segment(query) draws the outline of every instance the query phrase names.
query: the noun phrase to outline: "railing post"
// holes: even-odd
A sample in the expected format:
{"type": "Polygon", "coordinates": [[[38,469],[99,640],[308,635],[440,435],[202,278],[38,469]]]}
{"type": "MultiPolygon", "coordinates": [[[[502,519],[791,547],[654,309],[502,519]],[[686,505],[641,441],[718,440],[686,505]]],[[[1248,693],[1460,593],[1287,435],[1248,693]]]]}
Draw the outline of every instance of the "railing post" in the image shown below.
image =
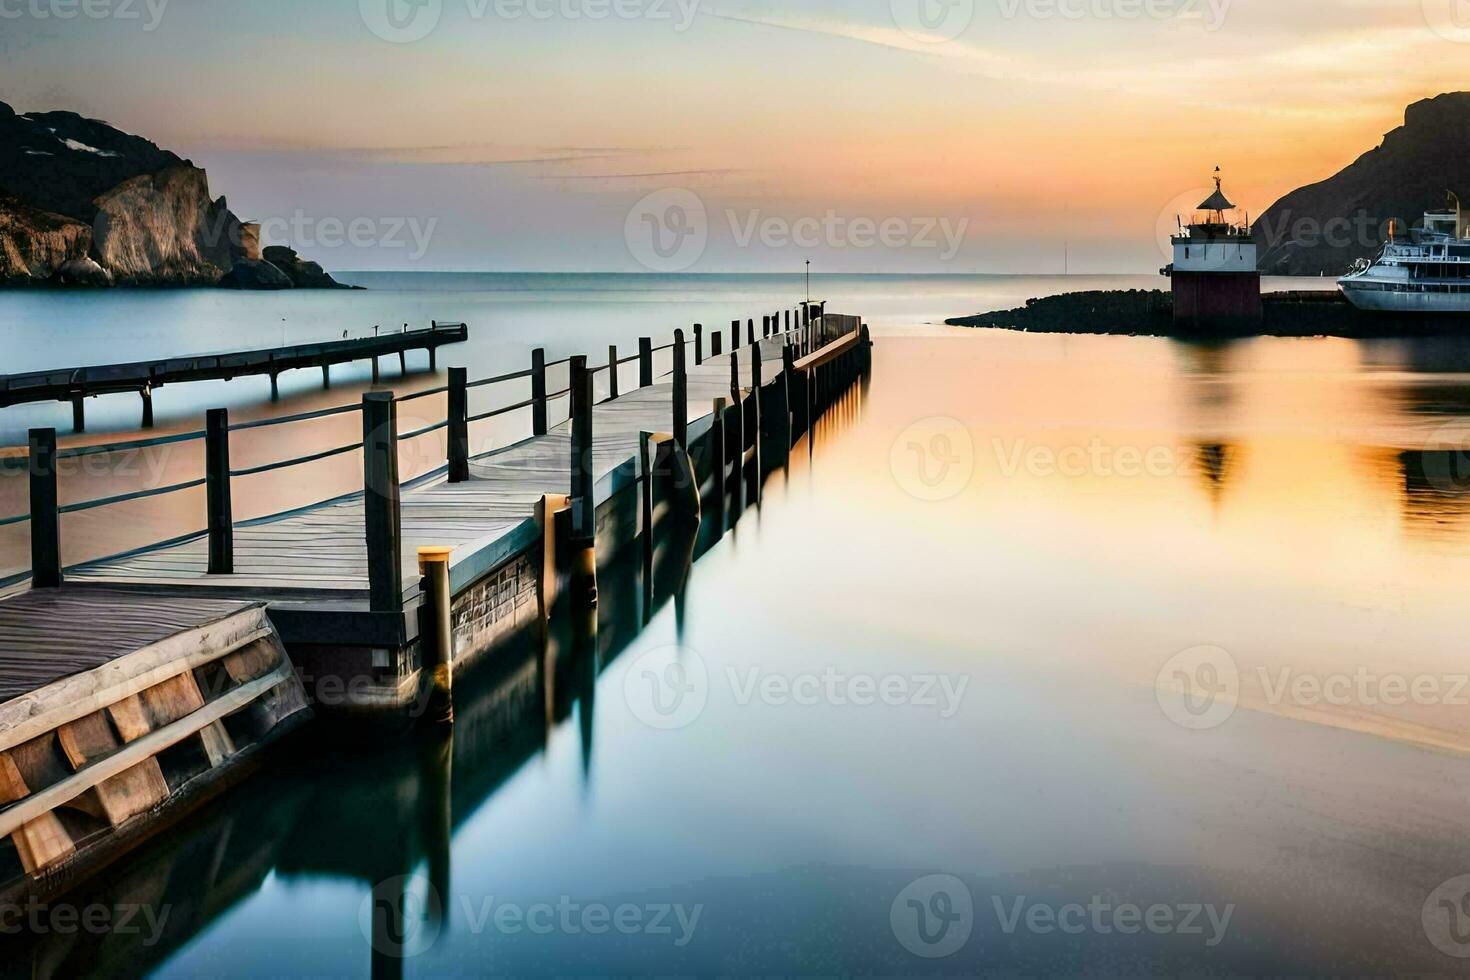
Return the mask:
{"type": "Polygon", "coordinates": [[[747,324],[747,345],[755,345],[754,322],[753,317],[748,319],[747,324]]]}
{"type": "Polygon", "coordinates": [[[608,350],[609,396],[609,400],[615,400],[620,396],[619,379],[618,349],[616,345],[610,345],[608,350]]]}
{"type": "Polygon", "coordinates": [[[747,402],[749,407],[745,421],[745,430],[749,433],[753,457],[750,476],[752,490],[756,500],[760,501],[761,481],[763,470],[761,443],[764,426],[762,401],[764,394],[763,387],[761,349],[760,344],[752,344],[751,351],[752,393],[747,402]]]}
{"type": "Polygon", "coordinates": [[[704,359],[703,325],[696,323],[693,327],[694,336],[695,364],[697,366],[702,364],[704,359]]]}
{"type": "Polygon", "coordinates": [[[763,339],[769,339],[771,332],[771,315],[763,315],[762,334],[763,339]]]}
{"type": "Polygon", "coordinates": [[[532,350],[532,398],[533,434],[539,436],[547,434],[548,429],[547,406],[547,384],[545,351],[541,348],[532,350]]]}
{"type": "Polygon", "coordinates": [[[60,518],[58,506],[56,430],[52,428],[37,428],[29,431],[29,488],[31,523],[32,588],[59,588],[63,582],[60,537],[60,518]]]}
{"type": "Polygon", "coordinates": [[[572,529],[571,533],[573,600],[583,611],[597,604],[596,515],[595,480],[593,453],[593,394],[592,377],[587,369],[585,356],[574,356],[570,362],[571,414],[571,465],[572,529]]]}
{"type": "Polygon", "coordinates": [[[684,332],[676,329],[674,343],[672,407],[673,411],[673,435],[678,451],[688,452],[688,401],[686,351],[684,332]]]}
{"type": "Polygon", "coordinates": [[[730,356],[730,383],[732,404],[737,406],[741,404],[739,360],[739,349],[733,349],[730,356]]]}
{"type": "Polygon", "coordinates": [[[402,608],[402,555],[400,499],[396,429],[396,405],[392,392],[370,392],[363,395],[364,497],[366,538],[368,557],[370,607],[373,612],[399,612],[402,608]]]}
{"type": "Polygon", "coordinates": [[[732,321],[730,333],[730,349],[733,354],[741,346],[740,339],[741,323],[738,319],[732,321]]]}
{"type": "Polygon", "coordinates": [[[723,355],[723,334],[719,331],[714,331],[711,335],[711,357],[717,357],[723,355]]]}
{"type": "Polygon", "coordinates": [[[653,383],[653,361],[652,342],[651,338],[644,337],[639,340],[639,387],[650,387],[653,383]]]}
{"type": "Polygon", "coordinates": [[[446,547],[422,547],[417,550],[423,600],[420,613],[420,667],[428,682],[426,698],[426,718],[433,723],[447,724],[453,722],[453,654],[452,601],[450,581],[450,557],[453,549],[446,547]]]}
{"type": "Polygon", "coordinates": [[[448,373],[448,479],[450,483],[461,483],[469,480],[468,412],[468,388],[467,369],[463,367],[450,367],[448,373]]]}
{"type": "Polygon", "coordinates": [[[84,433],[86,429],[84,401],[84,394],[79,389],[71,392],[70,397],[72,409],[73,423],[72,427],[74,433],[84,433]]]}
{"type": "Polygon", "coordinates": [[[142,403],[142,429],[152,429],[155,425],[152,384],[143,387],[140,391],[142,403]]]}
{"type": "Polygon", "coordinates": [[[207,502],[208,552],[208,573],[212,575],[226,575],[234,573],[233,552],[233,516],[231,486],[228,411],[222,408],[208,410],[206,417],[205,461],[207,502]]]}
{"type": "Polygon", "coordinates": [[[713,494],[719,508],[721,533],[723,533],[723,516],[726,506],[728,470],[728,436],[726,430],[726,422],[728,402],[725,398],[715,398],[713,402],[713,416],[711,428],[708,436],[710,448],[714,483],[713,494]]]}

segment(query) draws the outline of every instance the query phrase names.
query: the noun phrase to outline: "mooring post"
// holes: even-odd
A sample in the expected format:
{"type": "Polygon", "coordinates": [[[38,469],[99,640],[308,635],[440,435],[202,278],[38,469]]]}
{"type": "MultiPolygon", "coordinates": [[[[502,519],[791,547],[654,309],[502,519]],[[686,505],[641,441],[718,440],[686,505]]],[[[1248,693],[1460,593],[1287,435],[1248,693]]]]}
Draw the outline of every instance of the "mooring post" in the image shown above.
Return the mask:
{"type": "Polygon", "coordinates": [[[60,518],[58,500],[56,430],[52,428],[30,429],[28,442],[29,462],[29,487],[31,526],[32,588],[59,588],[63,582],[60,537],[60,518]]]}
{"type": "Polygon", "coordinates": [[[84,402],[84,395],[80,389],[74,389],[70,397],[72,409],[73,423],[72,427],[74,433],[84,433],[86,429],[84,402]]]}
{"type": "Polygon", "coordinates": [[[451,367],[448,372],[449,379],[448,390],[448,479],[450,483],[465,483],[469,478],[468,405],[468,370],[463,367],[451,367]]]}
{"type": "Polygon", "coordinates": [[[576,584],[573,599],[585,606],[596,605],[597,597],[595,537],[596,533],[595,479],[593,453],[593,401],[592,378],[587,370],[585,355],[570,358],[571,399],[571,470],[573,579],[576,584]]]}
{"type": "Polygon", "coordinates": [[[609,400],[615,400],[620,396],[619,379],[618,348],[614,345],[610,345],[608,357],[609,389],[609,400]]]}
{"type": "Polygon", "coordinates": [[[651,338],[644,337],[639,340],[639,388],[652,386],[653,382],[653,361],[652,342],[651,338]]]}
{"type": "Polygon", "coordinates": [[[228,412],[225,408],[209,409],[206,416],[205,456],[208,541],[208,575],[233,575],[233,516],[231,486],[228,412]]]}
{"type": "Polygon", "coordinates": [[[532,365],[531,372],[532,396],[533,434],[539,436],[547,434],[548,429],[547,418],[547,385],[545,351],[541,348],[537,348],[532,351],[532,365]]]}
{"type": "Polygon", "coordinates": [[[448,547],[422,547],[417,550],[423,600],[420,613],[420,667],[428,682],[424,715],[430,723],[445,724],[453,723],[453,648],[452,603],[450,580],[450,558],[453,549],[448,547]]]}
{"type": "Polygon", "coordinates": [[[674,347],[672,404],[673,434],[676,446],[679,451],[688,452],[688,404],[686,346],[684,332],[680,329],[675,331],[674,347]]]}
{"type": "Polygon", "coordinates": [[[397,409],[392,392],[370,392],[363,395],[363,424],[365,529],[368,557],[370,607],[373,612],[399,612],[402,608],[402,578],[401,521],[396,428],[397,409]]]}
{"type": "Polygon", "coordinates": [[[153,398],[151,385],[145,385],[140,391],[142,402],[142,428],[147,429],[153,428],[155,424],[153,398]]]}
{"type": "Polygon", "coordinates": [[[697,323],[693,325],[695,357],[695,366],[702,365],[704,358],[703,329],[703,325],[697,323]]]}

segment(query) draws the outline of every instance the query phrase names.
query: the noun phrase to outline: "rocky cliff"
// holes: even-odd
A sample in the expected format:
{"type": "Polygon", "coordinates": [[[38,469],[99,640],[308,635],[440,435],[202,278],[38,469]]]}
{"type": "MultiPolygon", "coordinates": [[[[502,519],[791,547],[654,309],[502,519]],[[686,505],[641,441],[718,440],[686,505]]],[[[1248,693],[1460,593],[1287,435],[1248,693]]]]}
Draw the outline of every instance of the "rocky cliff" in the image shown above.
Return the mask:
{"type": "MultiPolygon", "coordinates": [[[[231,213],[224,198],[212,199],[205,171],[144,139],[70,112],[20,114],[0,101],[0,285],[167,285],[194,286],[223,284],[238,263],[262,263],[256,229],[231,213]]],[[[282,272],[291,287],[330,288],[338,285],[316,266],[317,275],[295,276],[282,272]]]]}
{"type": "Polygon", "coordinates": [[[1346,272],[1357,258],[1375,255],[1387,236],[1390,219],[1396,219],[1401,233],[1421,223],[1425,211],[1446,208],[1447,191],[1454,191],[1470,208],[1470,92],[1456,92],[1418,102],[1408,107],[1404,125],[1388,133],[1380,146],[1368,152],[1335,176],[1292,192],[1272,206],[1253,226],[1261,245],[1259,267],[1263,273],[1282,275],[1338,275],[1346,272]]]}

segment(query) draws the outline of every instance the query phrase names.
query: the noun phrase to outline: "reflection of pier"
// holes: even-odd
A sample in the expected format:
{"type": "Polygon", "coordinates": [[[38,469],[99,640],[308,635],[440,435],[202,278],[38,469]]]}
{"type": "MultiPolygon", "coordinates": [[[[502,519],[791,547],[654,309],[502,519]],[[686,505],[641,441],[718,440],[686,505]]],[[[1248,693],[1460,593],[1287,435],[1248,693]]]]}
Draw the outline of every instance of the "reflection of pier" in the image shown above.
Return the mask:
{"type": "MultiPolygon", "coordinates": [[[[453,889],[452,838],[500,788],[543,752],[558,725],[577,724],[585,771],[591,758],[596,679],[635,641],[646,623],[672,603],[682,631],[682,601],[696,558],[717,544],[745,507],[758,505],[759,487],[751,486],[726,514],[706,508],[699,526],[676,526],[660,537],[651,557],[644,549],[625,549],[603,572],[597,608],[578,607],[569,592],[562,595],[543,632],[527,631],[456,680],[453,729],[420,730],[411,738],[375,745],[371,754],[342,750],[284,765],[239,788],[182,830],[143,849],[67,896],[67,902],[83,908],[131,903],[170,910],[156,943],[147,929],[86,938],[60,934],[0,938],[0,954],[12,968],[39,979],[97,973],[141,973],[160,966],[259,890],[269,875],[353,881],[371,906],[360,956],[342,968],[357,970],[370,961],[374,977],[401,976],[404,938],[416,936],[415,919],[447,907],[453,889]]],[[[819,439],[857,421],[862,391],[856,386],[836,396],[813,435],[819,439]]]]}

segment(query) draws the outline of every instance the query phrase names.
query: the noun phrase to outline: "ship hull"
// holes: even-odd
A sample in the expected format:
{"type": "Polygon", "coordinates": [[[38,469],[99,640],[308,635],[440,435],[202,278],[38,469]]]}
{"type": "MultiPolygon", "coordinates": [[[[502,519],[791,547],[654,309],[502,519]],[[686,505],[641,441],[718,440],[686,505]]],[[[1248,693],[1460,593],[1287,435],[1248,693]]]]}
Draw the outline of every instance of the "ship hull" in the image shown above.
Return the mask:
{"type": "Polygon", "coordinates": [[[1349,281],[1340,281],[1339,286],[1345,298],[1357,308],[1364,311],[1403,314],[1470,314],[1470,292],[1442,293],[1370,288],[1364,288],[1349,281]]]}

